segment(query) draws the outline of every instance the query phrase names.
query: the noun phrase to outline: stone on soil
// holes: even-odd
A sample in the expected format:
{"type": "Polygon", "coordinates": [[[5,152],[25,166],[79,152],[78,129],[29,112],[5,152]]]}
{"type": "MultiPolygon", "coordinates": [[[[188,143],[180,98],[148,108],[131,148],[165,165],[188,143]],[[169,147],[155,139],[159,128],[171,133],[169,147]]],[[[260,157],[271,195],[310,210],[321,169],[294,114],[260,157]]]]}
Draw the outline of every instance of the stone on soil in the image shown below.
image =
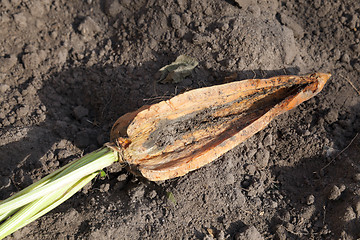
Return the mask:
{"type": "Polygon", "coordinates": [[[244,231],[245,232],[239,233],[235,236],[235,240],[262,240],[264,239],[258,231],[254,226],[252,226],[248,228],[244,231]]]}
{"type": "Polygon", "coordinates": [[[330,190],[328,198],[330,200],[336,200],[340,197],[341,193],[341,191],[339,187],[335,185],[333,185],[330,190]]]}
{"type": "Polygon", "coordinates": [[[78,31],[84,36],[92,36],[101,31],[101,29],[100,27],[91,17],[87,16],[78,27],[78,31]]]}
{"type": "Polygon", "coordinates": [[[8,56],[0,57],[0,72],[5,73],[11,69],[17,62],[17,57],[15,55],[12,55],[8,56]]]}

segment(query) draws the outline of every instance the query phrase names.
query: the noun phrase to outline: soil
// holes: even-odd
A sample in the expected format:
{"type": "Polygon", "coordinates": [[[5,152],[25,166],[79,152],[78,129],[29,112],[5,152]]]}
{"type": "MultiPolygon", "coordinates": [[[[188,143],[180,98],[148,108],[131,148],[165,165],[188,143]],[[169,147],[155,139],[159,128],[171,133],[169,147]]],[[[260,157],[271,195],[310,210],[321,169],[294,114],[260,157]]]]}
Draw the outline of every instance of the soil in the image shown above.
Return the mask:
{"type": "Polygon", "coordinates": [[[11,235],[7,239],[354,239],[360,238],[360,139],[357,135],[360,129],[360,2],[350,0],[292,0],[286,1],[268,0],[144,1],[114,0],[92,1],[53,1],[3,0],[0,4],[0,159],[0,197],[4,199],[70,161],[100,147],[108,140],[111,127],[118,117],[145,104],[151,104],[191,89],[219,84],[232,80],[269,77],[284,74],[305,74],[311,72],[332,72],[332,77],[319,95],[276,119],[265,129],[212,163],[185,176],[162,182],[152,182],[133,176],[116,164],[106,170],[108,176],[105,180],[98,179],[53,211],[11,235]],[[172,62],[183,53],[199,60],[199,66],[182,83],[162,84],[157,82],[159,69],[172,62]]]}

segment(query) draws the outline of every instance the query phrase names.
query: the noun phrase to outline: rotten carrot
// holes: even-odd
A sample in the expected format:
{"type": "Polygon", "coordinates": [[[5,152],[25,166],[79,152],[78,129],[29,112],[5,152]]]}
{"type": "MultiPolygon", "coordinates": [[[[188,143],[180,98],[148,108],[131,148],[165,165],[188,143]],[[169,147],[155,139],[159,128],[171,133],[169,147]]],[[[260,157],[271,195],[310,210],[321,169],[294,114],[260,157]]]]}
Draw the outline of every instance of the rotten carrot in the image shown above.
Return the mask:
{"type": "Polygon", "coordinates": [[[69,198],[95,177],[101,170],[117,161],[125,163],[129,170],[152,181],[164,180],[182,176],[211,162],[264,128],[277,116],[293,108],[316,95],[320,92],[331,75],[324,73],[316,73],[304,76],[280,76],[267,79],[252,79],[192,90],[150,106],[145,106],[134,112],[126,114],[118,119],[111,130],[111,141],[102,148],[70,163],[7,199],[0,202],[0,239],[3,238],[45,214],[69,198]]]}

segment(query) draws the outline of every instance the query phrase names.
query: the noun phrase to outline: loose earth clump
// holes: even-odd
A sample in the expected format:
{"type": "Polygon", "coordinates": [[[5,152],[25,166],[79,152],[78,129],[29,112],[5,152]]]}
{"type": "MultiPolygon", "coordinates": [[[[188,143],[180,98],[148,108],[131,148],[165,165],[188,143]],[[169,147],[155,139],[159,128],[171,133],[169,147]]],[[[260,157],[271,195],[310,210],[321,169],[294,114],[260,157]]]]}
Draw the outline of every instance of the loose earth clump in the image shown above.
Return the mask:
{"type": "MultiPolygon", "coordinates": [[[[115,1],[20,1],[2,1],[0,20],[0,162],[0,193],[2,200],[78,157],[100,147],[109,140],[109,132],[117,117],[145,105],[161,101],[191,89],[221,84],[225,82],[253,78],[265,78],[285,74],[300,75],[312,72],[332,72],[332,77],[319,95],[276,119],[266,128],[211,164],[180,178],[158,183],[149,182],[129,174],[116,164],[107,169],[108,177],[103,180],[99,179],[50,213],[12,235],[9,239],[145,239],[259,239],[263,238],[294,239],[355,239],[359,238],[360,166],[358,159],[359,138],[354,136],[360,129],[360,97],[357,91],[360,87],[360,15],[359,1],[297,1],[257,0],[250,4],[245,1],[115,1]],[[178,84],[159,84],[155,75],[160,68],[172,62],[182,53],[195,58],[200,62],[191,75],[178,84]]],[[[172,131],[182,131],[195,126],[190,120],[176,122],[172,131]]],[[[158,138],[158,145],[167,144],[174,140],[158,138]]],[[[202,121],[207,121],[205,112],[202,121]]]]}

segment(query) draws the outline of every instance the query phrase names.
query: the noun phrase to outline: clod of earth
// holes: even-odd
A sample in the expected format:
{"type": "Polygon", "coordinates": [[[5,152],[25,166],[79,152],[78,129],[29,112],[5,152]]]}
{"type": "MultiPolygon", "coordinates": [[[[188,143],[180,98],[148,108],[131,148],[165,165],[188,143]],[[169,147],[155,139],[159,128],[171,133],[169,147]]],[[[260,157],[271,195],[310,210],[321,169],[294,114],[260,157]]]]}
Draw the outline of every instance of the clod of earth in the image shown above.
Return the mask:
{"type": "Polygon", "coordinates": [[[164,180],[182,176],[211,162],[267,126],[272,119],[311,98],[320,92],[331,75],[323,73],[316,73],[304,76],[280,76],[267,79],[252,79],[193,90],[179,95],[168,100],[149,106],[145,106],[134,112],[126,114],[118,119],[111,130],[111,143],[107,144],[102,148],[72,162],[0,203],[0,235],[1,239],[40,217],[68,199],[89,182],[106,167],[117,161],[125,163],[131,172],[142,176],[152,181],[164,180]]]}

